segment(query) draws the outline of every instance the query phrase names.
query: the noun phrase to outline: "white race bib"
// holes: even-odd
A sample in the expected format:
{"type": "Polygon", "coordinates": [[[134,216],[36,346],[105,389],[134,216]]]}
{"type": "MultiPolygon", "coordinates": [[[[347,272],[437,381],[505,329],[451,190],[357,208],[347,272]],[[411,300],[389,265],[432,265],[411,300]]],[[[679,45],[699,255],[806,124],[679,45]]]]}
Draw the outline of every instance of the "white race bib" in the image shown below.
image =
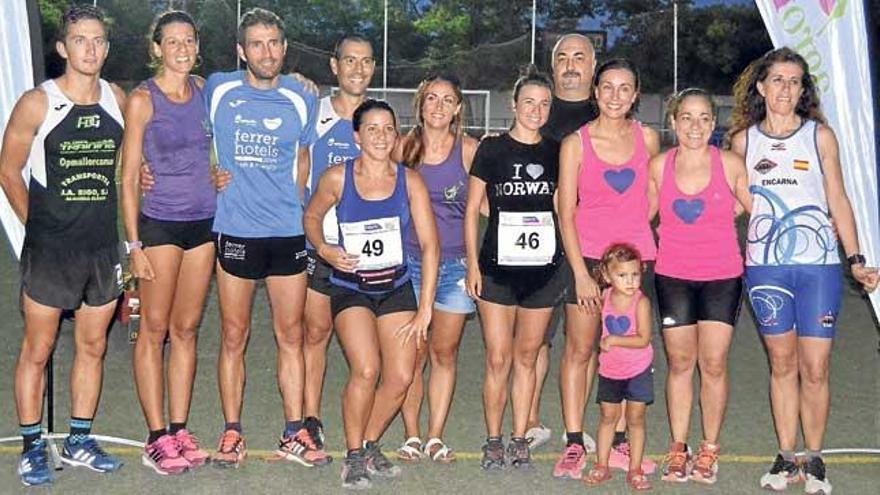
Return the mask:
{"type": "Polygon", "coordinates": [[[339,236],[338,221],[336,211],[336,207],[334,206],[327,211],[323,220],[323,229],[324,239],[326,243],[334,245],[339,245],[339,236]]]}
{"type": "Polygon", "coordinates": [[[347,253],[359,256],[357,270],[362,271],[378,270],[403,265],[402,236],[399,217],[388,217],[359,222],[339,223],[342,232],[344,249],[347,253]]]}
{"type": "Polygon", "coordinates": [[[542,266],[552,263],[556,250],[556,232],[552,212],[508,212],[500,211],[497,235],[497,259],[499,265],[510,266],[542,266]]]}

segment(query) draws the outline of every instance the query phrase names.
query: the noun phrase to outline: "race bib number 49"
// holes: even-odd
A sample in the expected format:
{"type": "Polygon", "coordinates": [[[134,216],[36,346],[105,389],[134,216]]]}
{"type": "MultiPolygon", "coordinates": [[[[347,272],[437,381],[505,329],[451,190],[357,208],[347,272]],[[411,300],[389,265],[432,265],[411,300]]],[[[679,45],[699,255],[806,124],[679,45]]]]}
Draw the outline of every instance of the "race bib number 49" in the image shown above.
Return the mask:
{"type": "Polygon", "coordinates": [[[358,222],[340,223],[343,239],[343,245],[346,252],[358,256],[357,271],[363,271],[378,270],[403,265],[402,236],[399,217],[389,217],[358,222]]]}
{"type": "Polygon", "coordinates": [[[497,259],[499,265],[508,266],[542,266],[552,263],[556,250],[556,242],[555,227],[552,212],[503,212],[499,213],[498,232],[498,246],[497,259]]]}

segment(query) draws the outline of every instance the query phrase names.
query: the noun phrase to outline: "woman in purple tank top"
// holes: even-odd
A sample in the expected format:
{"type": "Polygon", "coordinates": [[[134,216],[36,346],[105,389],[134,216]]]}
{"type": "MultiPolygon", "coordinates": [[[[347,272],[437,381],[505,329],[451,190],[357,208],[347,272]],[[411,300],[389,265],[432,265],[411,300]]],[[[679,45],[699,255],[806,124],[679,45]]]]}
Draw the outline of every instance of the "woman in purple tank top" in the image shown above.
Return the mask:
{"type": "Polygon", "coordinates": [[[141,325],[133,356],[135,382],[149,432],[142,461],[160,474],[177,474],[206,463],[208,456],[186,428],[196,364],[196,331],[212,273],[214,252],[210,230],[215,207],[215,197],[209,169],[209,132],[201,88],[203,80],[190,74],[198,56],[198,34],[192,18],[183,11],[169,11],[158,16],[152,32],[151,55],[158,67],[156,76],[146,81],[132,92],[125,111],[126,123],[123,146],[122,206],[132,275],[140,281],[141,325]],[[166,335],[170,336],[170,353],[167,373],[168,379],[169,429],[163,412],[164,390],[163,348],[166,335]],[[139,169],[143,162],[149,163],[156,182],[140,204],[139,169]]]}
{"type": "MultiPolygon", "coordinates": [[[[456,377],[457,356],[466,316],[475,311],[474,302],[466,293],[463,281],[466,274],[463,222],[467,194],[468,174],[478,144],[476,140],[463,134],[461,117],[463,98],[458,81],[454,76],[433,76],[420,83],[413,105],[419,122],[397,146],[396,157],[406,165],[417,170],[427,186],[436,220],[441,252],[440,268],[428,345],[419,349],[417,370],[424,370],[427,356],[431,360],[431,372],[428,385],[430,411],[426,443],[422,443],[419,424],[420,409],[424,393],[421,373],[417,374],[409,388],[401,413],[404,423],[406,439],[396,453],[402,461],[417,461],[425,456],[435,461],[447,463],[455,460],[453,452],[441,441],[452,399],[456,377]]],[[[408,239],[411,254],[408,261],[416,294],[420,291],[421,269],[417,237],[412,230],[408,239]]]]}
{"type": "Polygon", "coordinates": [[[716,110],[710,94],[701,89],[689,88],[673,96],[668,105],[669,122],[675,133],[679,145],[653,158],[649,165],[649,196],[660,212],[659,243],[655,268],[655,284],[662,331],[668,362],[666,396],[676,398],[666,402],[672,439],[661,476],[664,481],[712,484],[717,480],[720,432],[727,400],[727,357],[741,302],[743,263],[733,218],[751,203],[744,160],[733,152],[720,150],[708,144],[715,126],[716,110]],[[700,407],[704,438],[692,460],[687,445],[693,398],[693,376],[698,362],[700,377],[700,407]]]}

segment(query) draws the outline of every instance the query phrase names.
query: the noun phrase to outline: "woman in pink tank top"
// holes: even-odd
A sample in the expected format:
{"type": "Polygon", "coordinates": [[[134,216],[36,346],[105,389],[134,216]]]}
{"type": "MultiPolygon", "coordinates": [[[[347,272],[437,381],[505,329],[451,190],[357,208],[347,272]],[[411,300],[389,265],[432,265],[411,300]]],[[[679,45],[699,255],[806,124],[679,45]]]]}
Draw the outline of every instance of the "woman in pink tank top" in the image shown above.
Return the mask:
{"type": "Polygon", "coordinates": [[[669,100],[668,114],[679,145],[652,159],[650,165],[649,197],[660,208],[659,245],[655,267],[657,300],[668,362],[667,395],[677,400],[666,402],[672,439],[661,476],[664,481],[683,482],[690,480],[710,484],[716,481],[719,450],[718,438],[727,400],[727,355],[741,302],[743,265],[734,222],[735,216],[751,205],[747,174],[742,158],[730,151],[722,151],[708,144],[715,125],[716,110],[710,94],[700,89],[693,88],[682,91],[669,100]],[[686,443],[693,398],[692,380],[697,361],[700,365],[701,404],[703,440],[694,459],[690,459],[686,443]]]}
{"type": "MultiPolygon", "coordinates": [[[[584,403],[588,396],[596,364],[594,352],[598,340],[601,300],[597,284],[590,274],[607,247],[614,243],[625,242],[635,246],[650,267],[643,280],[643,292],[649,294],[653,283],[650,273],[656,250],[649,222],[652,210],[647,193],[649,158],[659,152],[659,138],[656,132],[634,120],[639,100],[639,78],[637,69],[628,60],[616,59],[601,64],[594,77],[594,101],[600,116],[563,140],[561,146],[558,208],[561,233],[572,279],[569,283],[565,309],[566,319],[566,342],[560,374],[563,415],[568,441],[556,464],[554,476],[580,478],[584,464],[583,447],[576,441],[582,429],[584,403]]],[[[629,463],[629,447],[625,440],[625,426],[621,423],[610,461],[610,466],[626,470],[629,463]]],[[[642,468],[650,475],[656,466],[647,458],[642,468]]]]}

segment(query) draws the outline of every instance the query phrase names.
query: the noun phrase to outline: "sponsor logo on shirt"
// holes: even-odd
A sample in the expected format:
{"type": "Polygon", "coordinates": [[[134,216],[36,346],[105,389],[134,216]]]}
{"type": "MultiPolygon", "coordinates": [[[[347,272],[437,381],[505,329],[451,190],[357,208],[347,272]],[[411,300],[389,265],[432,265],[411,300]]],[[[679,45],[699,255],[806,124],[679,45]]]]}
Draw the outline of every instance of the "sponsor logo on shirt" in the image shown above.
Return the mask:
{"type": "Polygon", "coordinates": [[[238,114],[234,117],[234,123],[238,125],[257,126],[257,122],[256,121],[251,119],[247,119],[238,114]]]}
{"type": "Polygon", "coordinates": [[[76,124],[76,128],[79,129],[100,128],[100,114],[93,114],[95,115],[82,116],[78,117],[76,124]]]}
{"type": "Polygon", "coordinates": [[[786,151],[786,147],[785,142],[776,142],[771,145],[771,150],[774,151],[786,151]]]}
{"type": "Polygon", "coordinates": [[[766,174],[773,169],[777,167],[777,163],[773,162],[773,161],[766,158],[763,158],[754,166],[754,170],[762,174],[766,174]]]}
{"type": "Polygon", "coordinates": [[[762,186],[798,186],[798,181],[793,178],[772,178],[770,179],[764,179],[760,182],[762,186]]]}
{"type": "Polygon", "coordinates": [[[238,99],[237,100],[233,100],[229,102],[229,106],[232,108],[235,108],[242,104],[246,102],[246,100],[238,99]]]}
{"type": "Polygon", "coordinates": [[[282,125],[283,121],[280,117],[276,118],[263,118],[262,122],[265,128],[271,131],[278,129],[282,125]]]}
{"type": "Polygon", "coordinates": [[[795,159],[793,162],[793,167],[795,170],[804,171],[808,171],[809,169],[809,161],[807,160],[795,159]]]}

